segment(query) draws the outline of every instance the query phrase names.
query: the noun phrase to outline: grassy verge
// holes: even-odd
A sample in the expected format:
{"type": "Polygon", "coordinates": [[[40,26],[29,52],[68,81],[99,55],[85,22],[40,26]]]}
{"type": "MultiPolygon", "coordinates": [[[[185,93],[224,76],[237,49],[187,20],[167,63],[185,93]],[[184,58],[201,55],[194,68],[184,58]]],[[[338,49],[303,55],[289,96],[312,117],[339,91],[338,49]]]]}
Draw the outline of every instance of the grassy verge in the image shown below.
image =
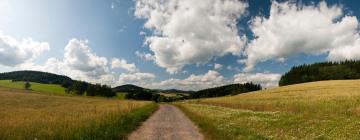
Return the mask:
{"type": "Polygon", "coordinates": [[[0,88],[0,138],[5,140],[10,139],[125,139],[127,135],[156,110],[157,105],[151,102],[110,99],[95,97],[95,98],[74,96],[75,97],[63,96],[50,96],[43,94],[35,94],[27,91],[4,88],[0,88]]]}
{"type": "MultiPolygon", "coordinates": [[[[237,126],[229,125],[229,122],[227,122],[227,115],[222,114],[216,114],[216,117],[210,110],[204,111],[205,110],[200,111],[199,109],[200,105],[182,104],[176,104],[176,106],[180,108],[201,130],[201,132],[205,135],[206,139],[211,140],[237,140],[237,139],[241,140],[245,139],[250,140],[264,140],[268,139],[246,128],[242,128],[241,126],[237,126]]],[[[204,107],[211,107],[209,106],[203,106],[200,108],[205,109],[204,107]]]]}

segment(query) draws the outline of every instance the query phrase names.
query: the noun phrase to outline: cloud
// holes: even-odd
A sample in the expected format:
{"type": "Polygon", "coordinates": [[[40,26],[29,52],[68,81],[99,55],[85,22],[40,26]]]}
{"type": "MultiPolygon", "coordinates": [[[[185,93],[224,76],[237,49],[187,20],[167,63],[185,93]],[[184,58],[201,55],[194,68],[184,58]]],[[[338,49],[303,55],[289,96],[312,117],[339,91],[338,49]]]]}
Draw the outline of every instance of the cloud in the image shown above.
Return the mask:
{"type": "Polygon", "coordinates": [[[278,86],[278,83],[281,77],[281,75],[280,74],[272,73],[240,73],[235,75],[234,76],[234,83],[241,83],[252,82],[257,84],[261,84],[261,86],[267,88],[271,87],[275,87],[278,86]]]}
{"type": "Polygon", "coordinates": [[[208,72],[204,74],[196,75],[193,74],[188,77],[184,79],[173,79],[173,78],[149,85],[147,86],[152,87],[166,89],[171,89],[173,88],[185,90],[198,90],[212,87],[224,85],[228,82],[221,74],[216,71],[209,70],[208,72]]]}
{"type": "Polygon", "coordinates": [[[216,63],[214,65],[214,69],[217,70],[221,69],[223,66],[223,65],[216,63]]]}
{"type": "Polygon", "coordinates": [[[150,83],[154,82],[154,80],[156,77],[154,74],[150,73],[143,73],[137,72],[139,73],[125,74],[123,73],[119,75],[118,85],[127,84],[134,84],[142,86],[145,86],[149,84],[150,83]]]}
{"type": "Polygon", "coordinates": [[[108,70],[107,65],[107,58],[97,56],[95,53],[91,52],[91,51],[88,45],[88,41],[81,40],[75,39],[71,39],[68,43],[65,48],[64,58],[63,60],[66,66],[70,67],[71,69],[80,71],[87,75],[88,76],[96,78],[101,75],[106,74],[108,70]]]}
{"type": "Polygon", "coordinates": [[[271,60],[284,61],[287,57],[302,53],[312,55],[326,54],[330,52],[329,58],[332,59],[347,56],[347,52],[353,49],[357,50],[356,43],[358,39],[358,29],[359,25],[356,17],[343,14],[342,7],[338,5],[328,6],[324,0],[317,5],[307,5],[295,4],[288,2],[280,3],[273,1],[272,3],[269,18],[258,16],[252,19],[250,27],[254,35],[255,39],[251,41],[246,49],[246,59],[239,61],[246,64],[245,72],[253,69],[256,63],[271,60]]]}
{"type": "Polygon", "coordinates": [[[345,45],[341,47],[336,48],[330,51],[328,56],[328,60],[336,61],[343,60],[359,60],[360,58],[360,38],[358,34],[356,37],[356,40],[347,45],[345,45]]]}
{"type": "Polygon", "coordinates": [[[40,42],[34,41],[30,38],[26,38],[21,41],[16,40],[16,39],[11,36],[3,34],[0,30],[0,65],[7,66],[14,66],[22,64],[30,61],[36,58],[44,52],[50,50],[49,44],[46,42],[40,42]]]}
{"type": "Polygon", "coordinates": [[[113,58],[112,61],[111,66],[113,69],[118,68],[120,68],[126,70],[130,72],[135,72],[139,70],[137,69],[135,64],[133,63],[129,64],[131,63],[126,63],[128,62],[124,59],[113,58]]]}
{"type": "Polygon", "coordinates": [[[155,58],[152,54],[148,53],[142,53],[138,51],[136,51],[135,54],[142,59],[149,61],[151,60],[155,60],[155,58]]]}
{"type": "Polygon", "coordinates": [[[154,54],[154,58],[157,65],[166,69],[170,73],[176,73],[182,69],[185,65],[194,64],[203,64],[216,57],[220,57],[227,54],[240,55],[247,38],[242,35],[238,35],[238,31],[236,25],[239,18],[245,14],[248,4],[237,0],[200,0],[196,1],[190,0],[166,0],[162,1],[152,0],[136,0],[135,16],[146,20],[144,27],[153,31],[153,34],[147,37],[145,42],[154,54]]]}
{"type": "Polygon", "coordinates": [[[74,79],[87,81],[93,83],[99,83],[111,85],[114,85],[115,80],[114,75],[110,70],[107,58],[98,56],[94,53],[93,53],[88,45],[88,41],[76,39],[74,38],[69,41],[64,50],[64,54],[63,59],[50,58],[42,65],[38,65],[31,63],[26,63],[19,66],[19,69],[36,70],[44,71],[68,76],[74,79]]]}

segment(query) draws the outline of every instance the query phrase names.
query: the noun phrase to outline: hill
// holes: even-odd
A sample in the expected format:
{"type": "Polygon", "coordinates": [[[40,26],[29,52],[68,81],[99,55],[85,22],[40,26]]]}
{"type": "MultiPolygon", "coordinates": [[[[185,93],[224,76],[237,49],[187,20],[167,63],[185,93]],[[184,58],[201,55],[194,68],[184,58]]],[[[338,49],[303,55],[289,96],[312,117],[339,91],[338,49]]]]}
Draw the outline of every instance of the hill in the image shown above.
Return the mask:
{"type": "Polygon", "coordinates": [[[281,78],[279,82],[279,86],[291,85],[292,84],[302,83],[315,81],[330,80],[337,80],[356,79],[360,79],[360,61],[346,61],[342,62],[325,62],[310,64],[306,64],[298,66],[292,67],[289,72],[285,73],[281,78]]]}
{"type": "Polygon", "coordinates": [[[133,92],[138,92],[136,91],[140,92],[144,91],[149,92],[153,92],[153,90],[148,89],[138,86],[130,84],[128,84],[124,85],[118,86],[112,89],[115,92],[124,92],[128,93],[133,92]]]}
{"type": "Polygon", "coordinates": [[[21,81],[25,81],[41,83],[48,84],[59,84],[72,83],[73,81],[72,79],[66,76],[49,73],[45,72],[35,71],[13,71],[15,72],[10,72],[0,73],[0,80],[6,80],[21,81]]]}
{"type": "Polygon", "coordinates": [[[233,84],[217,87],[200,90],[191,94],[191,98],[200,98],[213,97],[217,97],[229,95],[234,95],[248,92],[252,91],[261,90],[261,86],[258,84],[249,83],[245,83],[243,84],[233,84]]]}
{"type": "Polygon", "coordinates": [[[211,139],[285,139],[358,139],[360,135],[358,131],[360,119],[360,80],[335,80],[333,81],[327,81],[311,82],[252,92],[232,96],[185,101],[177,104],[211,139]]]}
{"type": "Polygon", "coordinates": [[[22,81],[32,82],[42,84],[52,84],[61,85],[64,89],[65,87],[65,92],[69,94],[81,95],[92,96],[97,96],[112,97],[116,96],[116,93],[111,91],[113,90],[108,86],[99,84],[92,84],[84,81],[80,81],[74,80],[66,76],[49,73],[45,72],[35,71],[13,71],[15,72],[10,72],[0,73],[0,80],[9,80],[13,82],[22,81]]]}

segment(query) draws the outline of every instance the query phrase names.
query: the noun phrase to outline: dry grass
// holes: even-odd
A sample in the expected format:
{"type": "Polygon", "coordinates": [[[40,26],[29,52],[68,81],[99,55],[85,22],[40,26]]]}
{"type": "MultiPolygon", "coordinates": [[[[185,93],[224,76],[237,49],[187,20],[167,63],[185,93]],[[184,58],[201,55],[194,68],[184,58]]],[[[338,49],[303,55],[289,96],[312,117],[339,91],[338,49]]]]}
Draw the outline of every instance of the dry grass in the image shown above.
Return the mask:
{"type": "Polygon", "coordinates": [[[360,80],[350,80],[340,81],[326,81],[309,83],[289,86],[242,94],[234,96],[193,100],[180,104],[184,109],[198,117],[213,123],[214,129],[223,134],[225,134],[233,139],[249,139],[253,138],[274,139],[356,139],[360,137],[360,80]]]}
{"type": "Polygon", "coordinates": [[[103,124],[108,124],[109,127],[115,127],[117,125],[112,123],[119,123],[119,118],[123,117],[137,109],[142,108],[151,104],[150,102],[142,102],[121,100],[100,98],[80,97],[52,96],[41,94],[37,94],[21,90],[10,89],[4,88],[0,88],[0,139],[33,139],[37,138],[44,139],[81,139],[85,138],[96,139],[98,138],[85,136],[89,133],[96,133],[97,128],[105,128],[103,124]]]}

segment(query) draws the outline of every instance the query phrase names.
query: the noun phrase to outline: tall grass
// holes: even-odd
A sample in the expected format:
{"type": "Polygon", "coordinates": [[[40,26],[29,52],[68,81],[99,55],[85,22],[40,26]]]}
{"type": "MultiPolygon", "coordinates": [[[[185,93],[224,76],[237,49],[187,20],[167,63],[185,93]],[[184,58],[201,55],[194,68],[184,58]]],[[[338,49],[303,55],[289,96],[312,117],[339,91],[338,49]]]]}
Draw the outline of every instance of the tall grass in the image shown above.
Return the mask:
{"type": "MultiPolygon", "coordinates": [[[[212,125],[216,131],[211,132],[212,135],[221,135],[225,134],[232,139],[257,139],[261,138],[272,139],[358,139],[360,135],[360,80],[351,80],[347,81],[326,81],[309,83],[289,86],[266,90],[248,93],[235,96],[194,100],[189,101],[178,104],[192,117],[195,122],[199,122],[203,121],[206,125],[212,125]]],[[[208,128],[202,127],[205,131],[208,128]]]]}
{"type": "Polygon", "coordinates": [[[23,90],[12,90],[5,88],[0,88],[0,139],[125,139],[127,134],[133,130],[156,109],[156,105],[150,102],[131,101],[101,98],[54,96],[49,96],[42,94],[37,94],[21,91],[23,90]]]}

